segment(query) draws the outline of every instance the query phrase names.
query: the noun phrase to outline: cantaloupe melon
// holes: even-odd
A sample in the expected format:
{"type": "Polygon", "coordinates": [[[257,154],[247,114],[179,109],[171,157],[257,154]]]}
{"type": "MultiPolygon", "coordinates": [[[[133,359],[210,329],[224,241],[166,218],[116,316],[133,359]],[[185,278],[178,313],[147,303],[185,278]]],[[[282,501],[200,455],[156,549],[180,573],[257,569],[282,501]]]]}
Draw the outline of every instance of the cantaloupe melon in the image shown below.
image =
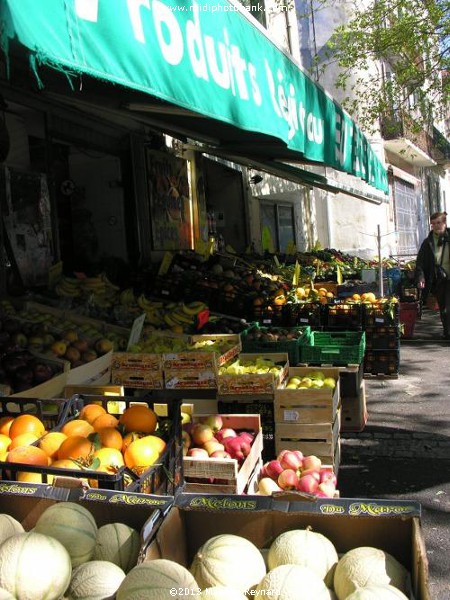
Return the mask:
{"type": "Polygon", "coordinates": [[[111,562],[99,560],[93,560],[80,565],[73,570],[72,577],[67,594],[68,600],[103,600],[107,598],[113,598],[126,575],[124,571],[119,567],[111,562]]]}
{"type": "Polygon", "coordinates": [[[25,532],[9,537],[0,547],[0,586],[11,593],[18,600],[59,600],[66,590],[70,582],[72,571],[71,562],[69,554],[62,544],[54,538],[35,532],[25,532]]]}
{"type": "Polygon", "coordinates": [[[408,597],[399,590],[391,585],[385,586],[369,586],[360,588],[348,596],[346,600],[408,600],[408,597]]]}
{"type": "Polygon", "coordinates": [[[23,533],[24,529],[20,522],[11,516],[5,513],[0,513],[0,544],[11,536],[16,534],[23,533]]]}
{"type": "Polygon", "coordinates": [[[196,597],[197,600],[247,600],[247,596],[238,590],[237,589],[225,586],[218,586],[207,588],[201,592],[196,597]]]}
{"type": "Polygon", "coordinates": [[[255,597],[269,597],[275,600],[330,600],[329,591],[323,580],[315,571],[308,567],[292,564],[284,564],[276,567],[268,572],[261,581],[256,588],[255,597]]]}
{"type": "Polygon", "coordinates": [[[272,543],[270,547],[267,559],[268,565],[270,570],[278,566],[285,564],[295,564],[310,568],[316,572],[325,582],[328,587],[332,588],[333,576],[334,568],[338,561],[338,554],[333,544],[328,538],[321,534],[307,529],[295,529],[280,534],[272,543]]]}
{"type": "Polygon", "coordinates": [[[252,542],[240,536],[229,534],[220,534],[209,539],[198,549],[191,566],[190,570],[201,589],[220,585],[233,587],[245,593],[249,589],[259,583],[266,573],[266,568],[264,560],[259,550],[252,542]]]}
{"type": "Polygon", "coordinates": [[[358,547],[349,551],[341,557],[335,569],[334,578],[334,589],[339,600],[343,600],[359,588],[365,587],[371,585],[393,585],[405,594],[407,587],[408,573],[404,566],[394,557],[383,550],[371,547],[358,547]]]}
{"type": "Polygon", "coordinates": [[[101,526],[98,530],[93,556],[93,560],[100,560],[109,561],[117,565],[126,573],[127,573],[136,565],[140,548],[140,535],[135,529],[123,523],[115,522],[101,526]]]}
{"type": "Polygon", "coordinates": [[[52,505],[46,509],[38,519],[35,525],[35,531],[43,534],[52,536],[62,543],[69,553],[72,562],[72,566],[75,567],[91,559],[94,551],[98,529],[94,517],[86,508],[79,504],[72,502],[61,502],[52,505]]]}
{"type": "Polygon", "coordinates": [[[135,567],[128,573],[118,589],[116,596],[116,600],[162,600],[166,598],[177,597],[171,594],[169,590],[176,589],[183,589],[183,597],[194,597],[198,589],[198,584],[188,570],[184,567],[173,561],[165,559],[157,559],[150,561],[141,563],[135,567]]]}
{"type": "Polygon", "coordinates": [[[0,600],[16,600],[16,598],[9,592],[3,588],[0,588],[0,600]]]}

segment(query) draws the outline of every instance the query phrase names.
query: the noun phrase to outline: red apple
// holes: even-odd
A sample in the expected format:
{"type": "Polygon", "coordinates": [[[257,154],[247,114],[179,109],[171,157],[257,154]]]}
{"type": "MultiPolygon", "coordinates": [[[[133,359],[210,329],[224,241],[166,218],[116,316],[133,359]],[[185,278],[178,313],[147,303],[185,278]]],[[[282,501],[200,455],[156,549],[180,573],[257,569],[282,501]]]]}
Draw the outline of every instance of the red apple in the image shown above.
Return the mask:
{"type": "Polygon", "coordinates": [[[266,463],[265,468],[266,473],[269,477],[275,481],[277,481],[279,476],[284,469],[283,468],[278,460],[273,460],[266,463]]]}
{"type": "Polygon", "coordinates": [[[188,451],[187,456],[191,457],[202,458],[208,458],[208,453],[204,448],[194,447],[195,448],[190,448],[188,451]]]}
{"type": "Polygon", "coordinates": [[[312,469],[319,471],[321,467],[322,463],[321,464],[321,459],[314,455],[310,455],[303,458],[303,469],[307,470],[312,469]]]}
{"type": "Polygon", "coordinates": [[[310,469],[306,470],[302,470],[300,473],[300,477],[308,476],[312,476],[317,482],[318,483],[320,483],[320,472],[317,470],[313,469],[310,469]]]}
{"type": "Polygon", "coordinates": [[[227,452],[223,450],[216,450],[209,455],[211,459],[212,458],[223,458],[221,459],[227,458],[231,458],[228,452],[227,452]]]}
{"type": "Polygon", "coordinates": [[[283,451],[282,449],[276,458],[276,460],[281,461],[281,459],[286,452],[289,452],[289,450],[285,449],[283,451]]]}
{"type": "Polygon", "coordinates": [[[336,488],[335,487],[332,483],[327,483],[323,482],[318,485],[318,489],[328,497],[333,499],[335,492],[336,488]]]}
{"type": "Polygon", "coordinates": [[[190,435],[195,444],[202,445],[206,442],[213,439],[214,433],[210,426],[202,423],[197,423],[191,430],[190,435]]]}
{"type": "Polygon", "coordinates": [[[246,431],[242,431],[244,432],[239,433],[238,437],[245,441],[249,444],[251,445],[254,439],[255,435],[252,433],[246,431]]]}
{"type": "Polygon", "coordinates": [[[207,451],[210,456],[213,452],[220,451],[224,451],[225,449],[224,445],[214,439],[213,439],[204,443],[202,447],[207,451]]]}
{"type": "Polygon", "coordinates": [[[222,429],[223,425],[223,420],[221,416],[219,415],[208,415],[207,417],[203,418],[201,422],[209,426],[213,431],[215,433],[222,429]]]}
{"type": "Polygon", "coordinates": [[[300,450],[293,450],[292,452],[303,462],[304,455],[303,454],[300,450]]]}
{"type": "Polygon", "coordinates": [[[322,468],[319,473],[320,473],[320,483],[332,483],[335,487],[337,483],[337,478],[335,474],[332,469],[324,468],[322,468]]]}
{"type": "Polygon", "coordinates": [[[296,471],[302,467],[302,459],[299,459],[295,453],[291,451],[286,451],[283,455],[279,461],[281,465],[285,469],[291,469],[296,471]]]}
{"type": "Polygon", "coordinates": [[[297,490],[300,491],[314,494],[318,488],[319,484],[317,480],[313,475],[314,474],[310,474],[299,478],[297,485],[297,490]]]}
{"type": "Polygon", "coordinates": [[[285,469],[287,470],[282,471],[278,477],[277,482],[278,486],[284,490],[293,490],[297,489],[298,483],[298,477],[296,471],[289,469],[285,469]]]}
{"type": "Polygon", "coordinates": [[[215,433],[216,440],[217,439],[220,443],[223,439],[227,437],[236,437],[237,433],[233,429],[229,428],[223,428],[225,429],[221,429],[215,433]]]}

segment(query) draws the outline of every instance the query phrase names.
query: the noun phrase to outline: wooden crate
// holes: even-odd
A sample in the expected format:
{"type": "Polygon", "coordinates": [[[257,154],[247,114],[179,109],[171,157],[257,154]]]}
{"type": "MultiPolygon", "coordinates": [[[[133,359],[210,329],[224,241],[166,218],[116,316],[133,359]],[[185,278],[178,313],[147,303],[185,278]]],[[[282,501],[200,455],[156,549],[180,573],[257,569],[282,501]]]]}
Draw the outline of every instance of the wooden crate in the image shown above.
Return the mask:
{"type": "Polygon", "coordinates": [[[289,369],[288,353],[271,353],[261,354],[243,353],[239,355],[242,361],[249,360],[257,360],[255,359],[262,356],[278,364],[282,364],[282,370],[278,376],[272,373],[258,374],[252,374],[252,373],[240,375],[224,374],[219,373],[218,380],[218,393],[225,395],[229,394],[233,395],[240,394],[273,394],[277,388],[281,386],[285,380],[289,369]]]}
{"type": "MultiPolygon", "coordinates": [[[[263,446],[261,423],[259,415],[230,415],[222,415],[224,427],[240,430],[256,431],[256,435],[252,444],[250,453],[240,467],[237,459],[232,459],[183,457],[183,470],[185,481],[183,492],[196,492],[228,494],[242,494],[247,487],[256,466],[261,459],[261,454],[263,446]],[[212,477],[216,482],[209,482],[212,477]]],[[[193,422],[197,422],[206,415],[194,415],[193,422]]]]}
{"type": "Polygon", "coordinates": [[[322,371],[326,377],[333,377],[336,382],[336,387],[332,388],[278,389],[274,391],[274,417],[276,423],[334,423],[339,405],[340,397],[339,379],[340,375],[339,369],[330,367],[317,369],[313,367],[292,367],[288,369],[287,382],[291,376],[303,377],[314,371],[322,371]]]}
{"type": "Polygon", "coordinates": [[[339,464],[338,458],[340,443],[340,409],[339,407],[334,423],[300,424],[275,423],[275,447],[277,456],[282,449],[295,450],[300,450],[305,455],[314,455],[321,459],[322,463],[332,465],[336,472],[339,464]]]}
{"type": "Polygon", "coordinates": [[[103,355],[92,361],[71,369],[70,370],[67,376],[67,385],[90,384],[99,384],[109,382],[111,378],[111,369],[113,352],[111,351],[103,355]]]}
{"type": "Polygon", "coordinates": [[[368,414],[366,402],[365,381],[363,380],[358,394],[354,396],[341,396],[341,405],[342,409],[341,414],[341,432],[361,432],[365,427],[368,418],[368,414]]]}

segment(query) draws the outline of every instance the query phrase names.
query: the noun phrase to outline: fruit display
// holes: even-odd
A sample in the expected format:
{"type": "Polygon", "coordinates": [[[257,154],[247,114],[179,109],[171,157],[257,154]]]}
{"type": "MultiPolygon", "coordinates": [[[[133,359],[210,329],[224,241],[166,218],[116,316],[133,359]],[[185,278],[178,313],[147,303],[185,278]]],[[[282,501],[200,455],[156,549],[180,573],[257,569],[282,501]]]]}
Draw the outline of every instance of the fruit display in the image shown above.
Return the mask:
{"type": "Polygon", "coordinates": [[[9,387],[12,394],[22,392],[32,388],[51,379],[62,372],[63,368],[62,363],[50,359],[43,356],[37,356],[28,350],[19,348],[5,353],[0,359],[0,383],[9,387]]]}
{"type": "Polygon", "coordinates": [[[296,491],[314,495],[318,497],[333,498],[336,494],[337,477],[332,467],[328,465],[323,465],[321,459],[314,455],[304,456],[300,450],[282,450],[275,459],[267,462],[263,466],[259,477],[257,494],[262,495],[267,495],[284,490],[296,491]]]}
{"type": "Polygon", "coordinates": [[[335,377],[326,376],[323,371],[317,369],[306,373],[303,375],[293,375],[287,378],[285,389],[313,389],[328,388],[335,389],[337,381],[335,377]]]}
{"type": "Polygon", "coordinates": [[[74,471],[92,487],[98,487],[101,479],[104,485],[125,487],[133,481],[125,467],[137,478],[160,460],[165,450],[170,433],[171,420],[159,418],[154,411],[145,404],[129,404],[122,413],[115,415],[108,412],[101,404],[86,403],[76,418],[71,418],[54,430],[48,431],[39,417],[24,413],[17,416],[5,419],[1,426],[1,451],[0,458],[4,463],[3,468],[6,475],[11,469],[13,478],[19,481],[41,483],[45,481],[52,482],[57,475],[64,475],[65,470],[69,476],[75,476],[74,471]],[[27,470],[28,465],[42,469],[27,470]],[[105,478],[99,479],[96,475],[105,474],[105,478]]]}
{"type": "Polygon", "coordinates": [[[273,361],[270,357],[261,355],[254,358],[248,358],[243,354],[236,359],[219,368],[219,375],[251,375],[255,374],[260,375],[272,373],[276,378],[280,376],[286,363],[285,362],[281,365],[273,361]]]}
{"type": "Polygon", "coordinates": [[[185,456],[202,458],[229,458],[236,459],[240,465],[250,453],[251,447],[256,435],[257,431],[238,431],[228,426],[224,426],[224,418],[220,415],[214,414],[201,417],[198,421],[194,423],[190,421],[183,424],[183,432],[182,436],[183,446],[183,453],[185,456]]]}
{"type": "Polygon", "coordinates": [[[116,521],[99,527],[90,511],[76,502],[60,502],[47,507],[38,518],[33,529],[27,532],[20,522],[6,514],[0,514],[0,523],[7,521],[12,524],[8,533],[3,529],[0,544],[0,597],[35,600],[58,600],[63,597],[73,600],[85,598],[113,598],[125,579],[127,572],[131,572],[137,563],[140,546],[140,532],[129,526],[116,521]],[[106,539],[104,534],[121,531],[120,537],[106,539]],[[125,557],[126,572],[122,567],[116,556],[125,557]],[[105,547],[110,550],[105,555],[105,547]]]}

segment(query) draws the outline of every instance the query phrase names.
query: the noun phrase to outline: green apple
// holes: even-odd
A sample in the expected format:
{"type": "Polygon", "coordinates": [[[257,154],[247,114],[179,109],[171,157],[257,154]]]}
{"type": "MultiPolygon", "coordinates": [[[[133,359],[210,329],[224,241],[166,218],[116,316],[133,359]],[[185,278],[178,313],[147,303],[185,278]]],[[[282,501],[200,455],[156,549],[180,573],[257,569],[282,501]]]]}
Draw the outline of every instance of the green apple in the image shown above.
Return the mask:
{"type": "Polygon", "coordinates": [[[298,386],[302,380],[298,377],[292,376],[294,377],[289,378],[288,384],[295,384],[293,385],[298,386]]]}
{"type": "Polygon", "coordinates": [[[321,379],[321,380],[325,379],[325,376],[323,372],[319,370],[315,371],[313,371],[309,373],[308,372],[308,377],[312,379],[321,379]]]}
{"type": "Polygon", "coordinates": [[[323,379],[323,386],[326,387],[333,388],[333,390],[336,386],[336,382],[334,378],[330,377],[323,379]]]}

